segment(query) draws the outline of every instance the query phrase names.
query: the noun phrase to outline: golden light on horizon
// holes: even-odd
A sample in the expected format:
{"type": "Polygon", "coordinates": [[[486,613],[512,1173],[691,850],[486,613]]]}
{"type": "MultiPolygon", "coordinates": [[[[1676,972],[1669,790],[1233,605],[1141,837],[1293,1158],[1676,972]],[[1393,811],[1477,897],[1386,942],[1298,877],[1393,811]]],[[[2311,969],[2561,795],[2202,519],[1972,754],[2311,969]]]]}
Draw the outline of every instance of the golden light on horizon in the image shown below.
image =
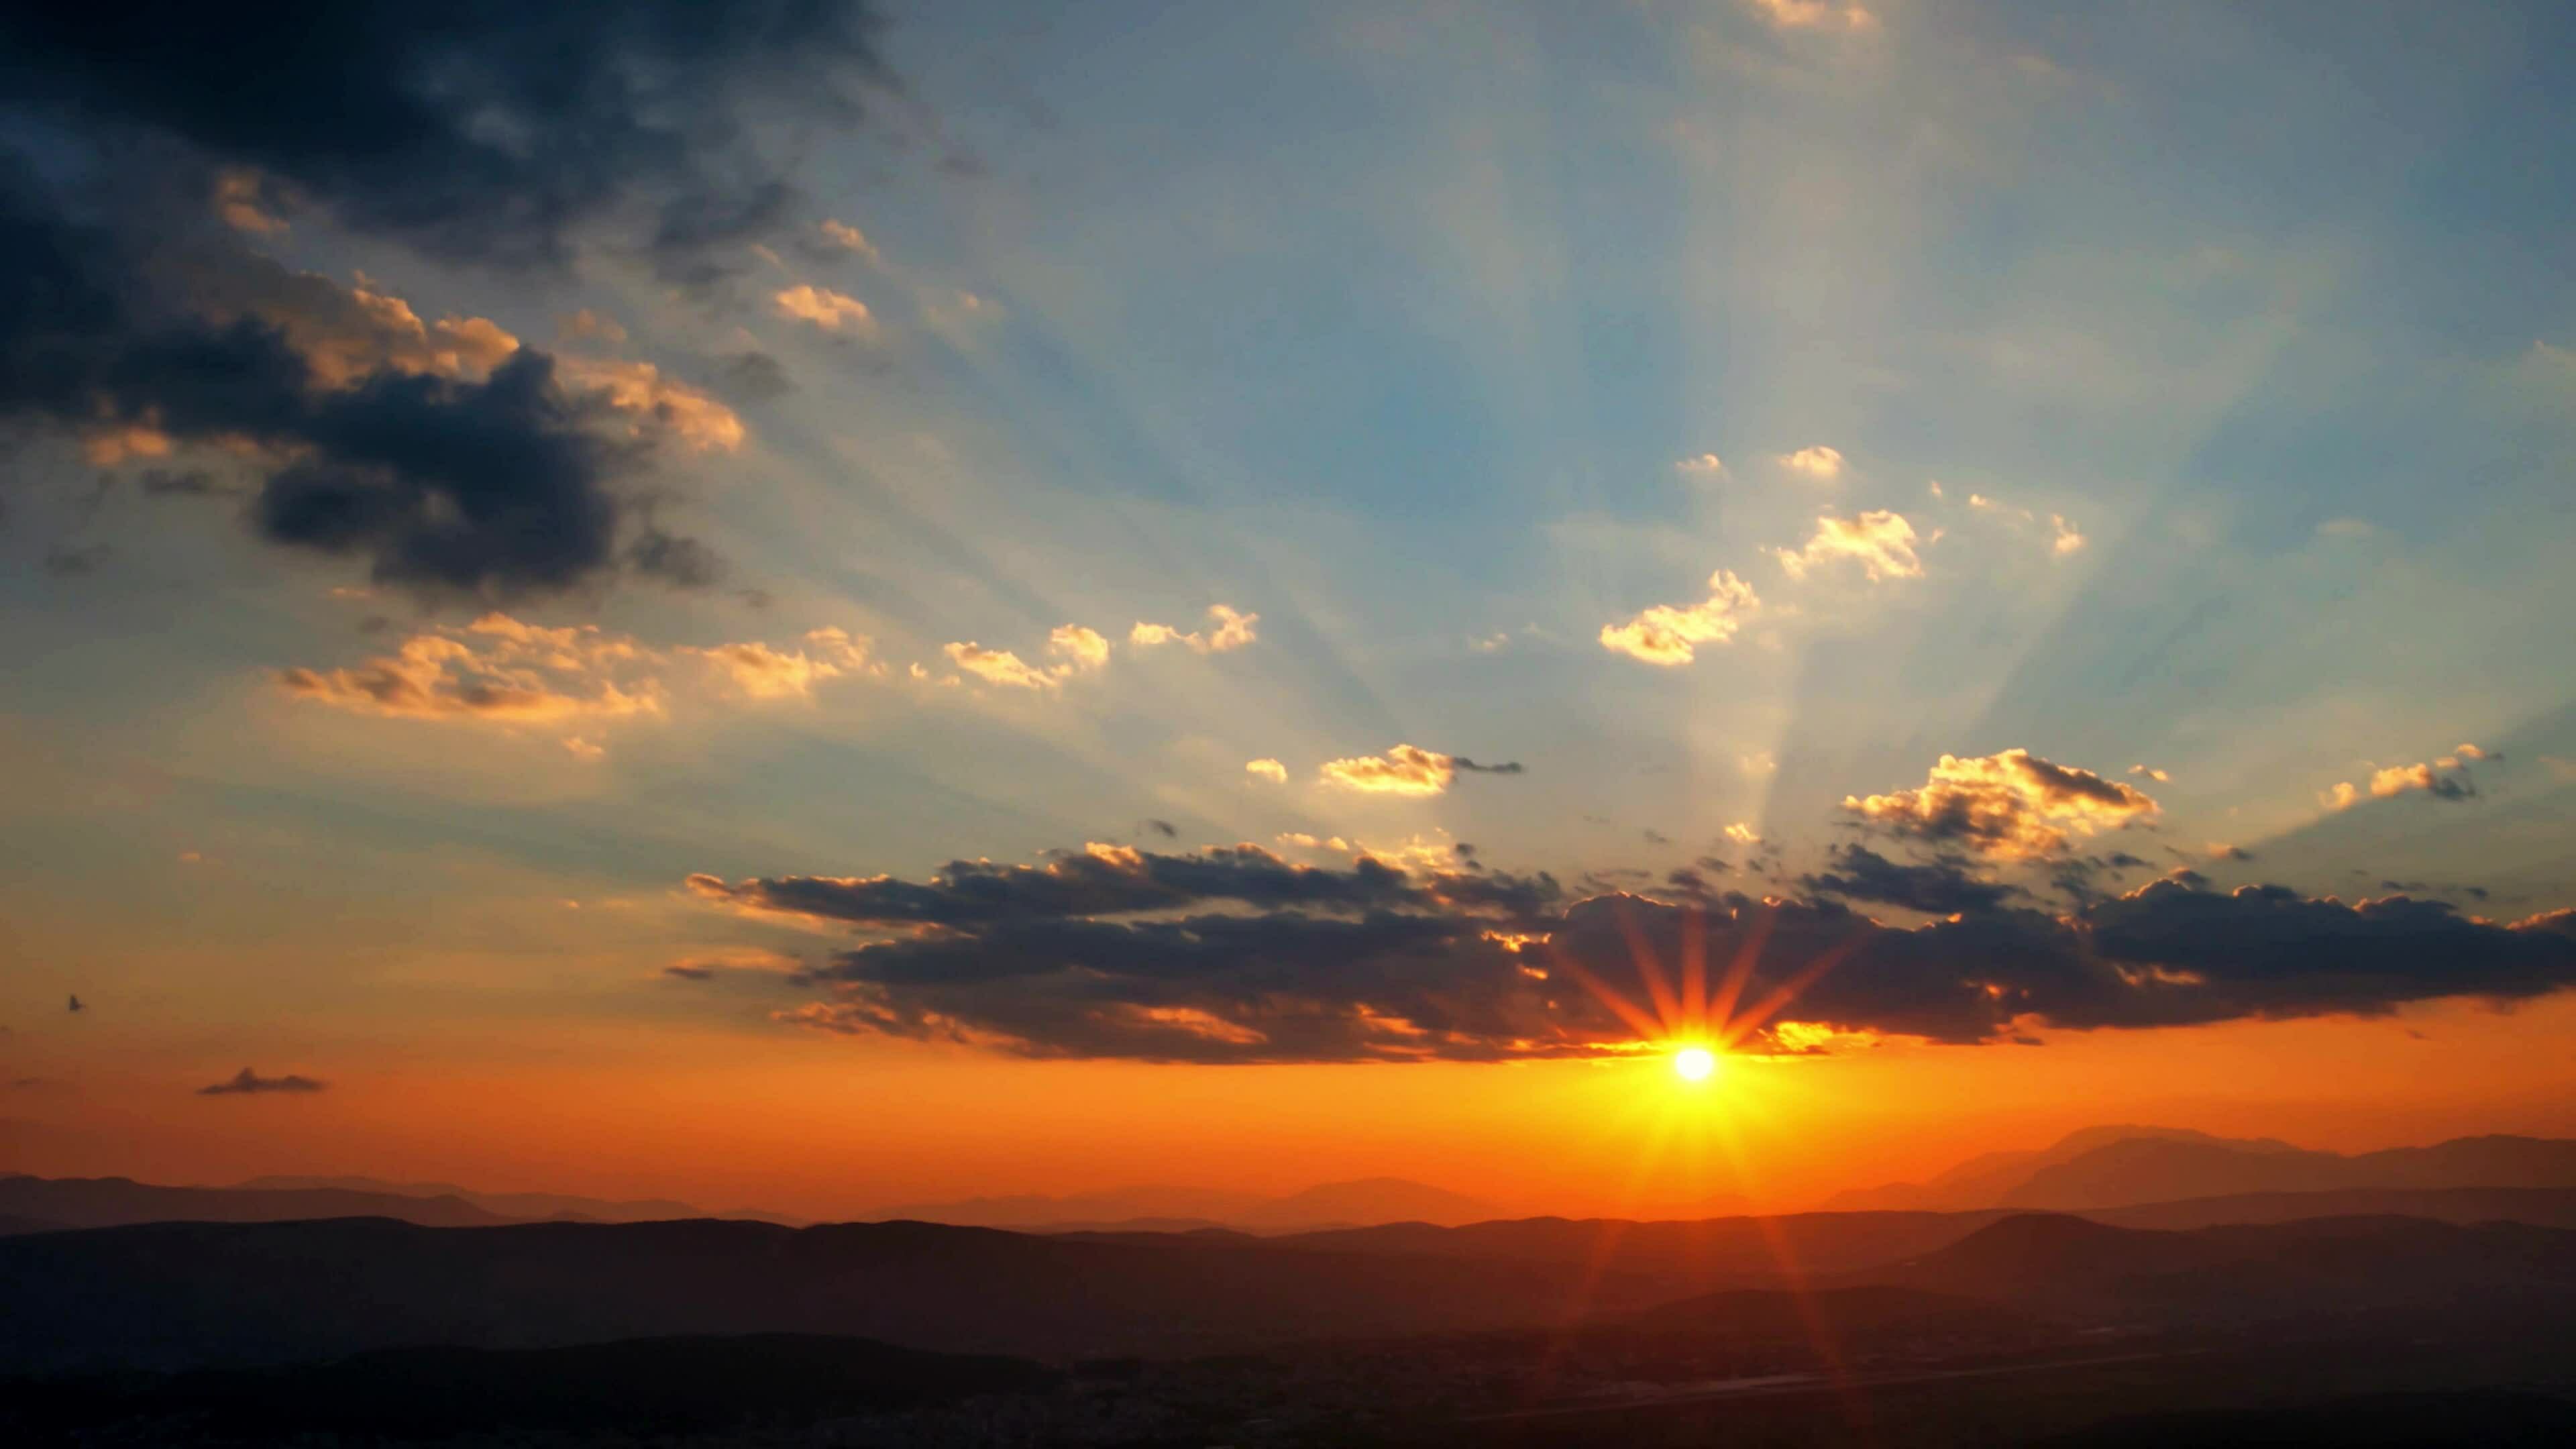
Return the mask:
{"type": "Polygon", "coordinates": [[[1717,1061],[1715,1054],[1707,1048],[1699,1046],[1686,1046],[1675,1052],[1671,1059],[1673,1070],[1684,1081],[1694,1083],[1706,1082],[1716,1073],[1717,1061]]]}

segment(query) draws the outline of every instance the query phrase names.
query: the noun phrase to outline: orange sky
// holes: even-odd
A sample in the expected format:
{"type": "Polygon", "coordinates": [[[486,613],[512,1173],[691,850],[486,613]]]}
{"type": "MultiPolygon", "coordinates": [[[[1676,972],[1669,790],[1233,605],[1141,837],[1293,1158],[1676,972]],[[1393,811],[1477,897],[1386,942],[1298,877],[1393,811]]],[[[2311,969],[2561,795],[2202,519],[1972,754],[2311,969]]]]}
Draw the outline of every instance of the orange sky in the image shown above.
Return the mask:
{"type": "Polygon", "coordinates": [[[829,1218],[892,1203],[984,1193],[1064,1192],[1151,1183],[1288,1191],[1330,1179],[1394,1174],[1473,1194],[1510,1213],[1667,1212],[1708,1196],[1744,1192],[1766,1205],[1792,1209],[1835,1189],[1924,1176],[1977,1151],[2041,1145],[2063,1131],[2106,1122],[2148,1122],[2353,1151],[2490,1131],[2576,1133],[2576,1002],[2553,998],[2508,1014],[2448,1003],[2376,1020],[2315,1020],[2145,1032],[2050,1033],[2046,1047],[1884,1045],[1827,1060],[1730,1060],[1706,1088],[1682,1087],[1662,1062],[1203,1067],[1028,1061],[948,1047],[694,1026],[598,1026],[453,1041],[441,1026],[350,1041],[299,1059],[335,1087],[306,1098],[175,1098],[185,1084],[221,1078],[239,1064],[220,1045],[161,1043],[138,1070],[14,1094],[3,1163],[23,1170],[217,1183],[268,1172],[453,1180],[472,1187],[680,1197],[710,1208],[752,1205],[829,1218]]]}

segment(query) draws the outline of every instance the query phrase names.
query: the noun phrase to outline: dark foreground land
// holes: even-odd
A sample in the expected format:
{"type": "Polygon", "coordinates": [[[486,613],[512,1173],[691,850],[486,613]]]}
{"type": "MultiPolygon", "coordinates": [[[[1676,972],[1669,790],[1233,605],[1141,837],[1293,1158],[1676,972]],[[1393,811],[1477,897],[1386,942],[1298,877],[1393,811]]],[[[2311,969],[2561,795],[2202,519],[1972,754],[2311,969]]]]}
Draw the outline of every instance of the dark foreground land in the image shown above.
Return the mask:
{"type": "Polygon", "coordinates": [[[998,1446],[1953,1445],[2576,1443],[2576,1230],[2373,1214],[2154,1230],[2059,1214],[1849,1213],[1685,1224],[1526,1222],[1257,1239],[1233,1234],[1021,1234],[913,1223],[789,1227],[703,1222],[432,1228],[380,1220],[131,1226],[0,1238],[0,1443],[36,1445],[998,1446]]]}

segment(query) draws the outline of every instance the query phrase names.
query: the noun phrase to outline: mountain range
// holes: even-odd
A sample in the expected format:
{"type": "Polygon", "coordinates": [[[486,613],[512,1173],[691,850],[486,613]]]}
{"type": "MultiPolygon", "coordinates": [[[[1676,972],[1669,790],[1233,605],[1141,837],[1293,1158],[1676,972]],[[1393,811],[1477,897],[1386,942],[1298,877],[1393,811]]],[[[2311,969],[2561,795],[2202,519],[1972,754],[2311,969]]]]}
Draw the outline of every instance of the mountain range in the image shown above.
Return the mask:
{"type": "Polygon", "coordinates": [[[1822,1205],[1828,1210],[1863,1211],[1906,1210],[1955,1211],[1994,1207],[2073,1211],[2260,1193],[2304,1193],[2361,1189],[2576,1188],[2576,1141],[2490,1135],[2354,1155],[2304,1149],[2271,1139],[2230,1139],[2187,1130],[2107,1125],[2074,1133],[2043,1150],[1989,1154],[1969,1160],[1924,1183],[1903,1183],[1837,1193],[1822,1205]]]}

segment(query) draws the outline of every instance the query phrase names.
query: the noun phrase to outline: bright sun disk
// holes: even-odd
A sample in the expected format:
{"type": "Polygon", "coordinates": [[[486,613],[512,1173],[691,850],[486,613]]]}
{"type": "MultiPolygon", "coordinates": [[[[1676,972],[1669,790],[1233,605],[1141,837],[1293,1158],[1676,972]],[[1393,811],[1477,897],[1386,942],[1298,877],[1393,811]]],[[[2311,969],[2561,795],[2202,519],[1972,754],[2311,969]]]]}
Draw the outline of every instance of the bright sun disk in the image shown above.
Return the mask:
{"type": "Polygon", "coordinates": [[[1680,1049],[1672,1057],[1673,1070],[1684,1080],[1694,1082],[1703,1081],[1712,1076],[1716,1068],[1715,1054],[1706,1048],[1693,1046],[1680,1049]]]}

